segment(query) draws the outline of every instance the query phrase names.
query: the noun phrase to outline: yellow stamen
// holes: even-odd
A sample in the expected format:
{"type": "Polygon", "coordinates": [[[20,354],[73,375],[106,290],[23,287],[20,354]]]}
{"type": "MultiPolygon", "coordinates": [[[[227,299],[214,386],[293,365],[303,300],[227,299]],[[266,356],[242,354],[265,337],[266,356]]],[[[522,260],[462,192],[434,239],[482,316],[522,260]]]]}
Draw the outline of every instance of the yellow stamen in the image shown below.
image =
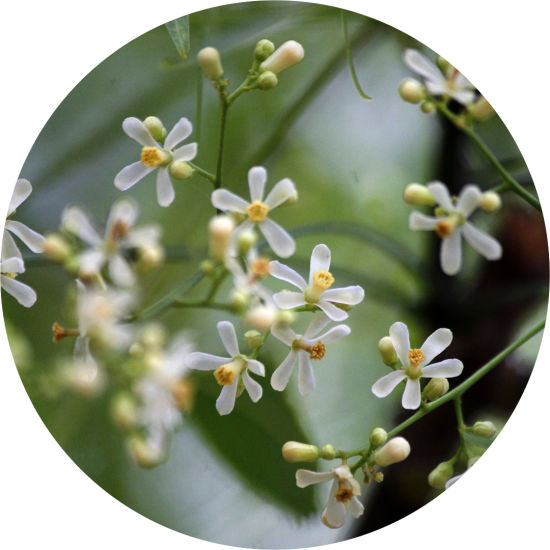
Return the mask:
{"type": "Polygon", "coordinates": [[[458,213],[452,213],[447,217],[443,218],[442,220],[438,222],[435,228],[436,234],[441,238],[446,238],[450,236],[454,231],[457,227],[463,225],[465,221],[464,217],[458,213]]]}
{"type": "Polygon", "coordinates": [[[408,353],[409,364],[415,366],[419,364],[427,358],[425,356],[421,349],[410,349],[408,353]]]}
{"type": "Polygon", "coordinates": [[[250,268],[252,272],[254,279],[263,278],[269,275],[269,266],[270,260],[264,257],[260,257],[255,260],[250,264],[250,268]]]}
{"type": "Polygon", "coordinates": [[[194,385],[188,380],[184,379],[176,382],[172,388],[171,387],[171,392],[175,402],[178,409],[188,413],[192,409],[194,395],[195,391],[194,385]]]}
{"type": "Polygon", "coordinates": [[[217,369],[213,373],[216,380],[219,385],[230,385],[234,382],[236,377],[239,375],[246,365],[246,363],[242,358],[237,358],[227,364],[222,365],[217,369]]]}
{"type": "Polygon", "coordinates": [[[266,218],[269,211],[269,207],[264,203],[260,201],[256,200],[250,204],[247,208],[247,212],[249,217],[251,221],[256,222],[261,222],[266,218]]]}
{"type": "Polygon", "coordinates": [[[78,336],[80,333],[78,329],[67,329],[59,325],[57,321],[52,325],[53,337],[53,342],[58,343],[62,339],[69,336],[78,336]]]}
{"type": "Polygon", "coordinates": [[[296,350],[300,349],[308,352],[311,359],[315,360],[319,360],[323,358],[325,354],[326,348],[324,344],[320,340],[315,344],[311,346],[306,344],[303,340],[299,339],[293,341],[292,345],[292,349],[296,350]]]}
{"type": "Polygon", "coordinates": [[[170,159],[170,154],[156,147],[147,146],[142,148],[141,155],[141,162],[145,165],[152,168],[162,164],[166,164],[170,159]]]}
{"type": "Polygon", "coordinates": [[[112,227],[111,233],[111,237],[113,241],[117,241],[126,236],[129,232],[129,226],[124,221],[120,220],[116,220],[112,227]]]}
{"type": "Polygon", "coordinates": [[[331,287],[335,280],[331,273],[325,270],[314,272],[312,280],[312,285],[318,289],[325,291],[331,287]]]}

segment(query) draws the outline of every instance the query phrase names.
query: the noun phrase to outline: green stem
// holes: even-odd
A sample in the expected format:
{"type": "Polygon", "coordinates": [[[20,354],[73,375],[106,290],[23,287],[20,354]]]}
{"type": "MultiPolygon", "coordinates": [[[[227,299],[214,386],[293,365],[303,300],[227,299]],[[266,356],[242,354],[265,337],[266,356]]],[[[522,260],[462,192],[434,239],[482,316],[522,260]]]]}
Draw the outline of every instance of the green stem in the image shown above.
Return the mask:
{"type": "Polygon", "coordinates": [[[195,138],[198,143],[200,140],[201,126],[202,104],[203,78],[201,66],[197,66],[196,87],[196,94],[195,117],[195,138]]]}
{"type": "Polygon", "coordinates": [[[355,87],[357,91],[362,98],[366,100],[371,100],[372,98],[365,93],[362,89],[355,69],[350,41],[349,36],[346,15],[344,10],[342,10],[341,14],[344,36],[346,51],[346,55],[349,68],[355,87]]]}
{"type": "Polygon", "coordinates": [[[233,312],[235,311],[235,307],[231,304],[222,303],[214,302],[201,301],[193,302],[188,302],[181,300],[172,303],[172,307],[179,308],[195,308],[212,309],[233,312]]]}
{"type": "Polygon", "coordinates": [[[191,162],[187,162],[193,169],[196,173],[213,183],[215,183],[216,179],[216,176],[208,171],[203,169],[197,165],[191,162]]]}
{"type": "Polygon", "coordinates": [[[215,178],[213,181],[215,190],[222,187],[222,174],[223,156],[224,146],[227,115],[227,111],[230,105],[224,91],[220,91],[221,114],[220,121],[220,127],[218,151],[218,155],[215,178]]]}

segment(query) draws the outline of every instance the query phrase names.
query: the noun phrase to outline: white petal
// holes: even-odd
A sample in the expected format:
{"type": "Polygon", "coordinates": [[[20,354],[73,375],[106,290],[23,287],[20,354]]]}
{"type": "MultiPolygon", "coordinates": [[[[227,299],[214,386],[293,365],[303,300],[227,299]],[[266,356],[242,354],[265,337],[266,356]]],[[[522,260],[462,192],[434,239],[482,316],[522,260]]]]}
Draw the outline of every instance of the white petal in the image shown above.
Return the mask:
{"type": "Polygon", "coordinates": [[[315,314],[304,334],[304,338],[315,338],[319,333],[322,330],[330,323],[330,320],[322,311],[315,314]]]}
{"type": "Polygon", "coordinates": [[[168,134],[165,139],[164,145],[165,149],[170,150],[177,146],[180,142],[187,138],[192,132],[192,124],[187,118],[181,117],[168,134]]]}
{"type": "Polygon", "coordinates": [[[179,161],[188,162],[194,159],[198,151],[198,147],[197,143],[191,143],[182,146],[173,151],[172,156],[173,161],[179,161]]]}
{"type": "Polygon", "coordinates": [[[223,386],[222,390],[216,402],[216,408],[220,415],[226,415],[230,413],[234,408],[238,383],[239,378],[237,377],[234,383],[230,385],[223,386]]]}
{"type": "Polygon", "coordinates": [[[412,230],[434,230],[436,226],[439,221],[436,217],[428,216],[416,211],[412,211],[409,216],[409,228],[412,230]]]}
{"type": "Polygon", "coordinates": [[[139,206],[133,199],[121,199],[114,203],[110,210],[106,226],[106,235],[110,236],[113,226],[116,222],[123,223],[130,229],[135,223],[139,214],[139,206]]]}
{"type": "Polygon", "coordinates": [[[249,370],[253,373],[263,377],[264,375],[265,377],[265,369],[264,365],[260,361],[252,359],[246,359],[247,365],[248,370],[249,370]]]}
{"type": "Polygon", "coordinates": [[[30,195],[32,191],[32,185],[28,180],[24,179],[18,179],[15,186],[13,194],[11,198],[10,203],[8,209],[8,215],[12,214],[26,199],[30,195]]]}
{"type": "MultiPolygon", "coordinates": [[[[455,230],[449,237],[443,238],[440,251],[440,261],[443,272],[450,276],[457,274],[461,267],[462,259],[461,230],[455,230]]],[[[465,226],[461,229],[463,230],[465,226]]]]}
{"type": "Polygon", "coordinates": [[[390,394],[393,390],[406,376],[403,370],[398,370],[390,373],[379,379],[371,388],[374,395],[380,398],[385,397],[390,394]]]}
{"type": "Polygon", "coordinates": [[[173,185],[167,167],[162,167],[158,169],[156,185],[157,199],[159,205],[163,207],[169,206],[173,201],[175,197],[175,193],[173,185]]]}
{"type": "Polygon", "coordinates": [[[221,321],[217,323],[217,329],[223,344],[226,350],[232,358],[239,355],[239,351],[237,338],[236,334],[235,329],[232,323],[228,321],[221,321]]]}
{"type": "Polygon", "coordinates": [[[472,213],[479,205],[480,201],[482,197],[482,194],[478,186],[474,185],[467,185],[462,189],[458,198],[457,205],[457,210],[467,219],[472,213]]]}
{"type": "Polygon", "coordinates": [[[330,267],[331,257],[331,253],[329,248],[324,244],[317,244],[314,248],[312,252],[310,263],[309,284],[311,284],[314,273],[320,271],[328,271],[330,267]]]}
{"type": "Polygon", "coordinates": [[[445,80],[445,78],[435,64],[422,54],[416,50],[412,49],[406,49],[404,56],[404,61],[407,66],[415,72],[432,82],[441,82],[445,80]]]}
{"type": "Polygon", "coordinates": [[[257,166],[251,168],[248,173],[248,182],[250,193],[251,201],[262,201],[264,196],[265,185],[267,178],[267,173],[264,167],[257,166]]]}
{"type": "Polygon", "coordinates": [[[36,302],[37,296],[35,291],[31,287],[12,278],[1,275],[0,280],[1,278],[1,285],[4,290],[11,295],[24,307],[31,307],[36,302]]]}
{"type": "Polygon", "coordinates": [[[276,369],[273,373],[271,379],[271,385],[275,390],[279,391],[283,391],[287,387],[290,377],[292,374],[297,358],[297,352],[291,351],[283,361],[276,369]]]}
{"type": "Polygon", "coordinates": [[[311,361],[307,352],[300,350],[298,353],[298,388],[301,395],[306,396],[310,394],[315,388],[315,378],[311,361]]]}
{"type": "Polygon", "coordinates": [[[442,182],[435,181],[426,185],[430,193],[437,202],[444,210],[449,211],[454,210],[451,198],[449,192],[447,188],[442,182]]]}
{"type": "Polygon", "coordinates": [[[105,256],[103,250],[94,248],[84,251],[79,257],[79,271],[83,277],[92,276],[99,273],[105,261],[105,256]]]}
{"type": "Polygon", "coordinates": [[[88,215],[84,210],[77,206],[67,206],[62,213],[62,224],[65,229],[77,236],[82,240],[91,245],[98,245],[102,242],[102,238],[88,215]]]}
{"type": "Polygon", "coordinates": [[[333,327],[325,333],[311,340],[313,341],[319,340],[325,344],[332,343],[341,339],[350,334],[351,330],[347,325],[338,325],[333,327]]]}
{"type": "Polygon", "coordinates": [[[231,358],[222,357],[204,353],[200,352],[192,352],[188,357],[188,363],[189,367],[198,370],[204,370],[206,371],[215,370],[222,365],[230,362],[231,358]]]}
{"type": "Polygon", "coordinates": [[[258,226],[266,239],[269,245],[276,254],[281,257],[286,258],[294,254],[296,247],[295,242],[291,235],[278,224],[268,218],[259,223],[258,226]]]}
{"type": "Polygon", "coordinates": [[[314,484],[326,482],[334,478],[333,472],[316,472],[308,470],[302,469],[296,470],[296,483],[299,488],[304,488],[314,484]]]}
{"type": "Polygon", "coordinates": [[[113,282],[118,286],[127,287],[131,286],[135,283],[136,279],[135,275],[127,261],[119,254],[115,254],[109,261],[109,275],[113,282]]]}
{"type": "Polygon", "coordinates": [[[389,335],[392,341],[392,343],[401,362],[405,366],[409,364],[408,354],[410,349],[410,341],[408,328],[403,322],[397,322],[392,324],[389,330],[389,335]]]}
{"type": "Polygon", "coordinates": [[[295,292],[284,290],[280,292],[273,295],[273,300],[276,306],[281,309],[291,309],[302,306],[306,304],[303,294],[295,292]]]}
{"type": "Polygon", "coordinates": [[[353,517],[357,518],[363,514],[364,510],[364,506],[356,496],[355,496],[351,499],[350,504],[350,511],[353,517]]]}
{"type": "Polygon", "coordinates": [[[331,320],[338,322],[342,321],[348,318],[348,313],[334,305],[330,302],[321,298],[315,305],[319,307],[331,320]]]}
{"type": "Polygon", "coordinates": [[[449,346],[452,341],[453,335],[449,329],[445,328],[440,328],[433,332],[425,341],[420,348],[425,357],[421,365],[428,364],[432,361],[432,359],[438,355],[449,346]]]}
{"type": "Polygon", "coordinates": [[[247,371],[242,373],[242,377],[243,383],[252,401],[255,403],[262,397],[263,390],[261,385],[256,381],[251,378],[247,371]]]}
{"type": "Polygon", "coordinates": [[[266,198],[264,202],[271,210],[282,204],[295,195],[296,189],[294,183],[289,179],[285,178],[277,183],[269,193],[266,198]]]}
{"type": "Polygon", "coordinates": [[[160,246],[159,240],[162,234],[162,230],[160,226],[152,224],[148,224],[132,229],[126,238],[126,243],[130,246],[138,248],[144,248],[160,246]]]}
{"type": "Polygon", "coordinates": [[[249,203],[240,197],[226,189],[218,189],[213,191],[211,197],[211,201],[214,207],[220,210],[242,213],[246,213],[249,203]]]}
{"type": "Polygon", "coordinates": [[[445,484],[445,489],[448,489],[461,478],[463,474],[460,474],[449,479],[445,484]]]}
{"type": "Polygon", "coordinates": [[[277,261],[270,261],[269,268],[270,274],[276,278],[290,283],[298,288],[302,291],[306,289],[307,285],[305,281],[302,276],[298,274],[295,270],[277,261]]]}
{"type": "Polygon", "coordinates": [[[24,262],[20,257],[14,256],[9,258],[4,259],[0,262],[1,268],[1,273],[23,273],[25,270],[24,262]]]}
{"type": "Polygon", "coordinates": [[[364,299],[364,291],[362,287],[356,285],[341,288],[327,289],[322,296],[324,300],[350,305],[356,305],[364,299]]]}
{"type": "Polygon", "coordinates": [[[464,237],[470,245],[475,250],[484,257],[489,260],[497,260],[501,258],[502,254],[502,248],[499,242],[489,235],[475,227],[472,223],[467,222],[462,228],[462,233],[464,237]]]}
{"type": "Polygon", "coordinates": [[[443,95],[449,92],[449,88],[448,83],[445,79],[441,81],[435,82],[430,81],[426,81],[426,87],[430,95],[443,95]]]}
{"type": "Polygon", "coordinates": [[[140,160],[125,167],[115,176],[114,185],[120,190],[125,191],[134,185],[154,170],[156,168],[146,166],[140,160]]]}
{"type": "Polygon", "coordinates": [[[447,378],[459,376],[463,370],[463,363],[457,359],[449,359],[436,363],[432,364],[422,368],[422,376],[428,378],[447,378]]]}
{"type": "Polygon", "coordinates": [[[159,147],[159,145],[154,139],[142,121],[134,117],[128,117],[123,121],[122,126],[123,129],[126,134],[143,146],[159,147]]]}
{"type": "Polygon", "coordinates": [[[9,258],[16,257],[22,259],[22,254],[10,233],[4,230],[3,235],[2,245],[1,258],[9,258]]]}
{"type": "Polygon", "coordinates": [[[292,330],[288,324],[284,323],[277,323],[272,326],[271,330],[271,334],[279,340],[288,346],[291,346],[293,341],[296,339],[296,333],[292,330]]]}
{"type": "Polygon", "coordinates": [[[466,105],[473,102],[475,98],[475,94],[474,94],[473,90],[451,88],[453,89],[448,90],[449,95],[458,102],[464,105],[466,105]]]}
{"type": "Polygon", "coordinates": [[[346,514],[346,509],[344,503],[337,501],[334,495],[336,491],[331,491],[331,493],[326,507],[323,513],[326,523],[332,528],[337,528],[341,527],[344,523],[346,514]]]}
{"type": "Polygon", "coordinates": [[[406,382],[405,390],[402,397],[402,404],[403,408],[408,409],[416,409],[420,406],[421,402],[421,390],[420,383],[419,379],[413,380],[408,378],[406,382]]]}
{"type": "Polygon", "coordinates": [[[27,245],[30,250],[37,253],[43,251],[44,237],[20,222],[12,220],[7,220],[5,226],[5,228],[18,237],[27,245]]]}

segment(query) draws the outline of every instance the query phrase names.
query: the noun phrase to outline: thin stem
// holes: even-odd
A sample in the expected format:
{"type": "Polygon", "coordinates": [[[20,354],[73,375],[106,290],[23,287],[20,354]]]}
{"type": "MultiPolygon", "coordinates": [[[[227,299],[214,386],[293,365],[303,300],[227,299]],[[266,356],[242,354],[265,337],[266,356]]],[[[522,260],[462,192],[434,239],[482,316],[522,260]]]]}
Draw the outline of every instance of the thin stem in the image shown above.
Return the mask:
{"type": "Polygon", "coordinates": [[[236,308],[231,304],[222,303],[214,302],[200,301],[194,302],[188,302],[181,300],[173,302],[171,307],[178,308],[199,308],[220,310],[234,312],[236,308]]]}
{"type": "Polygon", "coordinates": [[[215,178],[213,181],[215,190],[222,187],[222,174],[223,156],[225,135],[227,116],[227,111],[230,105],[224,91],[220,91],[221,114],[220,117],[220,127],[218,151],[218,155],[215,178]]]}
{"type": "Polygon", "coordinates": [[[203,169],[197,165],[191,162],[187,162],[193,169],[196,173],[213,183],[215,183],[216,179],[216,176],[208,171],[203,169]]]}
{"type": "Polygon", "coordinates": [[[346,15],[344,10],[342,10],[341,14],[344,36],[346,51],[346,55],[349,68],[355,87],[357,91],[362,98],[366,100],[371,100],[372,98],[365,93],[362,89],[355,69],[350,41],[349,36],[346,15]]]}
{"type": "Polygon", "coordinates": [[[454,399],[455,411],[457,419],[457,423],[459,431],[462,431],[465,427],[461,401],[461,396],[459,395],[454,399]]]}
{"type": "Polygon", "coordinates": [[[196,88],[196,93],[195,116],[195,138],[198,143],[200,140],[201,126],[202,104],[203,78],[202,69],[197,65],[196,88]]]}

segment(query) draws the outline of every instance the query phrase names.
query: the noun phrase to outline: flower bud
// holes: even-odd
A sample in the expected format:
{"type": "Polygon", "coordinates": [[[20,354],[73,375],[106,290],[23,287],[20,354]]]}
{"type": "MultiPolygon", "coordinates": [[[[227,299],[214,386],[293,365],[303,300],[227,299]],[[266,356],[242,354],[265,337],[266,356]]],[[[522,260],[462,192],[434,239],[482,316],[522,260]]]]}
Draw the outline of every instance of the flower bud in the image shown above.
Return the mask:
{"type": "Polygon", "coordinates": [[[445,488],[445,484],[452,476],[454,471],[453,466],[450,462],[442,462],[429,474],[428,478],[428,482],[430,486],[437,489],[441,489],[445,488]]]}
{"type": "Polygon", "coordinates": [[[289,325],[293,324],[296,320],[297,316],[295,312],[288,310],[279,310],[277,313],[277,322],[281,324],[285,324],[289,325]]]}
{"type": "Polygon", "coordinates": [[[453,68],[451,64],[445,59],[441,56],[438,56],[436,60],[436,64],[437,66],[444,75],[448,75],[449,67],[452,71],[453,68]]]}
{"type": "Polygon", "coordinates": [[[502,205],[502,202],[499,194],[493,191],[488,191],[483,193],[479,204],[480,208],[486,212],[491,213],[496,211],[500,209],[502,205]]]}
{"type": "Polygon", "coordinates": [[[162,348],[166,341],[167,335],[166,329],[159,323],[150,323],[142,329],[139,338],[139,342],[147,348],[162,348]]]}
{"type": "Polygon", "coordinates": [[[270,71],[273,73],[277,74],[283,70],[296,64],[302,60],[304,56],[304,50],[301,44],[295,41],[291,40],[283,44],[260,65],[260,72],[270,71]]]}
{"type": "Polygon", "coordinates": [[[274,52],[275,48],[274,44],[270,40],[262,39],[256,45],[254,53],[254,56],[257,61],[261,62],[265,60],[274,52]]]}
{"type": "Polygon", "coordinates": [[[375,427],[371,432],[369,436],[369,441],[373,447],[378,447],[386,442],[387,438],[387,431],[380,427],[375,427]]]}
{"type": "Polygon", "coordinates": [[[67,365],[63,372],[65,382],[70,388],[78,393],[87,397],[94,396],[98,394],[103,389],[105,380],[102,372],[98,369],[96,365],[89,364],[82,362],[76,362],[67,365]]]}
{"type": "Polygon", "coordinates": [[[495,112],[493,108],[483,96],[473,103],[472,103],[467,106],[468,111],[472,116],[475,120],[482,121],[487,119],[491,117],[495,112]]]}
{"type": "Polygon", "coordinates": [[[248,306],[249,300],[249,295],[241,291],[237,290],[233,290],[230,296],[230,302],[233,307],[237,310],[244,310],[248,306]]]}
{"type": "Polygon", "coordinates": [[[282,454],[284,459],[288,462],[315,462],[319,457],[319,450],[317,446],[307,444],[293,441],[287,441],[282,448],[282,454]]]}
{"type": "Polygon", "coordinates": [[[326,460],[330,460],[334,459],[336,455],[336,451],[333,445],[330,444],[326,444],[321,448],[320,453],[321,458],[322,458],[326,460]]]}
{"type": "Polygon", "coordinates": [[[237,244],[238,250],[241,255],[245,255],[257,242],[257,236],[255,232],[251,230],[247,231],[243,231],[239,233],[237,240],[237,244]]]}
{"type": "Polygon", "coordinates": [[[182,161],[176,161],[171,163],[169,167],[169,171],[171,176],[178,180],[184,180],[189,178],[193,175],[194,171],[190,164],[186,162],[182,161]]]}
{"type": "Polygon", "coordinates": [[[374,452],[373,456],[375,463],[381,466],[387,466],[405,460],[408,456],[410,452],[410,445],[403,437],[396,437],[388,441],[385,445],[374,452]]]}
{"type": "Polygon", "coordinates": [[[378,483],[380,483],[384,480],[384,476],[383,472],[376,472],[373,476],[374,481],[378,483]]]}
{"type": "Polygon", "coordinates": [[[496,433],[497,429],[493,423],[489,421],[477,421],[473,426],[473,430],[474,434],[482,437],[489,438],[493,437],[496,433]]]}
{"type": "Polygon", "coordinates": [[[128,430],[135,425],[137,418],[137,408],[135,400],[131,394],[127,392],[121,392],[114,396],[111,402],[111,416],[114,424],[120,429],[124,431],[128,430]]]}
{"type": "Polygon", "coordinates": [[[164,249],[160,246],[152,246],[139,250],[139,257],[136,266],[141,272],[146,272],[159,266],[163,262],[165,258],[164,249]]]}
{"type": "Polygon", "coordinates": [[[56,233],[52,233],[45,236],[43,247],[43,252],[47,257],[57,261],[65,261],[71,256],[71,249],[67,241],[60,235],[56,233]]]}
{"type": "Polygon", "coordinates": [[[195,386],[189,379],[183,379],[176,382],[171,389],[171,392],[177,407],[181,411],[188,413],[191,411],[193,406],[195,393],[195,386]]]}
{"type": "Polygon", "coordinates": [[[398,90],[399,94],[403,100],[413,104],[417,104],[425,98],[426,92],[424,87],[421,83],[414,79],[404,79],[400,84],[398,90]]]}
{"type": "Polygon", "coordinates": [[[200,264],[200,269],[204,274],[208,276],[212,274],[214,271],[216,266],[215,265],[211,260],[203,260],[200,264]]]}
{"type": "Polygon", "coordinates": [[[394,347],[390,337],[386,336],[381,339],[378,343],[378,349],[380,353],[382,360],[386,365],[391,366],[395,364],[398,359],[397,354],[394,347]]]}
{"type": "Polygon", "coordinates": [[[230,241],[230,237],[235,227],[235,222],[231,216],[219,215],[211,219],[209,223],[209,234],[210,238],[209,243],[209,253],[212,258],[218,260],[223,260],[230,241]]]}
{"type": "Polygon", "coordinates": [[[278,80],[276,74],[270,71],[267,71],[260,74],[257,80],[258,87],[262,90],[269,90],[273,88],[278,85],[278,80]]]}
{"type": "Polygon", "coordinates": [[[244,341],[246,346],[252,349],[256,348],[262,344],[263,340],[263,335],[259,331],[255,330],[248,330],[244,335],[244,341]]]}
{"type": "Polygon", "coordinates": [[[407,185],[404,191],[404,199],[408,204],[417,205],[423,205],[432,206],[436,204],[435,200],[426,186],[416,183],[412,183],[407,185]]]}
{"type": "Polygon", "coordinates": [[[270,329],[273,323],[275,322],[277,313],[275,308],[264,305],[258,305],[249,311],[246,316],[246,322],[251,326],[256,329],[263,331],[270,329]]]}
{"type": "Polygon", "coordinates": [[[435,108],[434,104],[430,101],[423,101],[420,106],[421,111],[426,114],[430,114],[434,112],[435,108]]]}
{"type": "Polygon", "coordinates": [[[166,136],[167,132],[163,125],[162,121],[158,117],[152,116],[148,116],[143,122],[145,126],[153,138],[158,141],[163,142],[166,136]]]}
{"type": "Polygon", "coordinates": [[[432,378],[425,387],[422,393],[422,397],[428,401],[434,401],[449,391],[449,381],[445,378],[432,378]]]}
{"type": "Polygon", "coordinates": [[[130,454],[139,467],[146,468],[152,468],[158,465],[162,459],[162,455],[159,449],[155,448],[142,438],[138,436],[134,436],[127,440],[127,447],[130,454]]]}
{"type": "Polygon", "coordinates": [[[207,47],[200,50],[197,56],[198,63],[206,76],[211,80],[219,80],[223,75],[223,69],[220,55],[217,49],[211,47],[207,47]]]}

